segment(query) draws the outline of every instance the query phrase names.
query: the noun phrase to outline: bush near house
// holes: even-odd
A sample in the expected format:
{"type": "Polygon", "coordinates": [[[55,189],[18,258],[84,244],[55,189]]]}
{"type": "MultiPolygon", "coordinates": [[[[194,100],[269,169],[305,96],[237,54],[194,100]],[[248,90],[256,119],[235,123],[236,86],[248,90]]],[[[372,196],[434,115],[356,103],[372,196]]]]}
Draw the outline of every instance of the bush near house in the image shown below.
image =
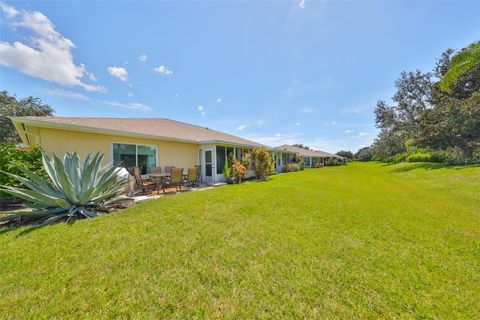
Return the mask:
{"type": "Polygon", "coordinates": [[[253,169],[256,175],[257,179],[263,179],[261,180],[267,179],[269,175],[273,174],[274,170],[274,161],[270,153],[264,146],[260,148],[256,148],[252,149],[251,155],[252,159],[253,169]]]}
{"type": "Polygon", "coordinates": [[[286,164],[285,168],[286,172],[293,172],[302,170],[299,164],[297,163],[288,163],[290,164],[286,164]]]}
{"type": "Polygon", "coordinates": [[[313,163],[313,167],[316,168],[321,168],[323,167],[323,163],[316,161],[313,163]]]}
{"type": "Polygon", "coordinates": [[[340,164],[338,160],[339,159],[334,158],[332,159],[330,159],[327,163],[328,166],[338,166],[340,164]]]}
{"type": "MultiPolygon", "coordinates": [[[[43,167],[41,150],[37,147],[30,151],[18,150],[14,144],[6,143],[0,145],[0,171],[8,172],[25,178],[26,176],[20,168],[23,167],[33,172],[41,177],[47,177],[47,174],[43,167]]],[[[0,174],[0,185],[4,185],[17,187],[22,186],[20,182],[11,176],[0,174]]],[[[12,197],[7,193],[0,191],[0,199],[6,199],[2,201],[9,201],[12,197]]]]}
{"type": "Polygon", "coordinates": [[[235,182],[240,183],[242,182],[242,178],[243,180],[246,176],[247,172],[247,168],[237,159],[235,159],[231,167],[231,176],[235,182]]]}
{"type": "Polygon", "coordinates": [[[303,157],[296,154],[295,154],[293,158],[293,163],[297,164],[299,168],[299,170],[304,170],[304,169],[306,165],[305,159],[303,157]]]}

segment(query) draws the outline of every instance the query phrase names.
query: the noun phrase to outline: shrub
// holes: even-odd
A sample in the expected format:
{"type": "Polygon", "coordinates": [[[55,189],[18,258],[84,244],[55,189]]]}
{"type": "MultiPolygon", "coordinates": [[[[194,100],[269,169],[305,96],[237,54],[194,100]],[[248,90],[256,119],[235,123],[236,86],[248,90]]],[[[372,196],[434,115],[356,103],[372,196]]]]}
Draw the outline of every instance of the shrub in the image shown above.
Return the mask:
{"type": "Polygon", "coordinates": [[[18,167],[28,179],[6,172],[2,172],[23,184],[24,188],[8,186],[0,186],[0,190],[25,200],[28,206],[36,210],[20,215],[15,214],[0,219],[0,221],[14,222],[25,217],[37,219],[41,226],[60,221],[72,221],[76,219],[93,217],[97,215],[97,211],[118,200],[120,192],[126,180],[117,178],[117,173],[121,168],[114,168],[101,167],[103,155],[99,154],[87,156],[83,164],[80,163],[79,155],[67,153],[62,161],[54,155],[52,159],[43,153],[44,168],[49,177],[48,181],[25,167],[18,167]]]}
{"type": "Polygon", "coordinates": [[[405,154],[399,153],[401,154],[394,155],[392,159],[394,163],[400,163],[405,161],[405,154]]]}
{"type": "Polygon", "coordinates": [[[306,166],[305,159],[303,157],[296,154],[295,154],[293,158],[293,163],[298,164],[299,170],[304,170],[305,166],[306,166]]]}
{"type": "Polygon", "coordinates": [[[286,163],[285,170],[286,168],[286,172],[293,172],[301,170],[301,168],[299,164],[297,163],[292,163],[294,162],[287,164],[286,163]]]}
{"type": "Polygon", "coordinates": [[[229,160],[228,157],[227,157],[224,164],[223,171],[224,176],[228,179],[229,177],[230,179],[231,173],[231,169],[229,164],[229,160]]]}
{"type": "Polygon", "coordinates": [[[241,183],[242,179],[245,178],[246,174],[247,174],[247,170],[246,168],[239,160],[235,159],[233,162],[232,166],[232,170],[231,174],[233,178],[237,183],[241,183]]]}
{"type": "Polygon", "coordinates": [[[321,162],[316,161],[316,162],[313,163],[314,168],[321,168],[323,167],[323,163],[321,162]]]}
{"type": "Polygon", "coordinates": [[[247,171],[250,167],[252,162],[252,158],[250,153],[246,152],[245,152],[242,157],[241,162],[242,165],[247,168],[247,171]]]}
{"type": "MultiPolygon", "coordinates": [[[[47,177],[47,173],[43,168],[41,149],[37,147],[30,151],[19,150],[12,144],[0,144],[0,171],[8,172],[25,178],[27,176],[18,168],[23,167],[33,172],[41,177],[47,177]]],[[[19,181],[8,175],[0,175],[0,185],[3,185],[20,187],[22,185],[19,181]]],[[[0,198],[7,198],[11,196],[4,192],[0,191],[0,198]]]]}
{"type": "Polygon", "coordinates": [[[408,161],[406,162],[431,162],[431,155],[428,153],[416,153],[408,156],[406,160],[408,161]]]}
{"type": "Polygon", "coordinates": [[[335,158],[331,158],[333,159],[329,159],[328,164],[328,166],[338,166],[339,164],[338,160],[335,158]]]}
{"type": "Polygon", "coordinates": [[[265,147],[259,148],[254,148],[251,153],[252,159],[253,169],[255,172],[257,179],[265,179],[274,172],[274,162],[272,157],[265,147]]]}

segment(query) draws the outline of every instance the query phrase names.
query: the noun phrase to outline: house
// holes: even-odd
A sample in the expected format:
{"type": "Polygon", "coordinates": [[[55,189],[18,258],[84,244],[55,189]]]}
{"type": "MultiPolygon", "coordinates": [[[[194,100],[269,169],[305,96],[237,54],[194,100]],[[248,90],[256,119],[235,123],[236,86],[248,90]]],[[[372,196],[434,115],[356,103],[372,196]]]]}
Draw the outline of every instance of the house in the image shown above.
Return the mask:
{"type": "MultiPolygon", "coordinates": [[[[90,153],[100,152],[104,154],[104,164],[112,163],[121,165],[125,167],[138,166],[142,168],[142,174],[149,173],[153,167],[173,166],[187,168],[200,164],[202,181],[213,183],[226,181],[222,171],[227,155],[231,153],[240,160],[244,152],[256,147],[265,147],[259,143],[207,128],[163,118],[99,118],[77,117],[13,117],[11,119],[23,142],[25,148],[29,148],[40,145],[47,154],[55,154],[61,157],[67,152],[75,151],[83,158],[90,153]]],[[[248,176],[252,176],[253,172],[249,170],[248,176]]]]}
{"type": "Polygon", "coordinates": [[[328,164],[329,161],[333,159],[337,159],[338,161],[343,162],[343,157],[333,154],[327,152],[321,151],[308,150],[304,148],[288,145],[282,145],[274,149],[285,152],[292,152],[304,158],[306,167],[314,167],[316,163],[323,165],[328,164]]]}
{"type": "Polygon", "coordinates": [[[292,162],[293,162],[295,154],[297,154],[296,152],[278,148],[268,148],[268,151],[270,151],[274,160],[275,166],[275,171],[279,173],[287,171],[286,170],[286,165],[292,162]]]}

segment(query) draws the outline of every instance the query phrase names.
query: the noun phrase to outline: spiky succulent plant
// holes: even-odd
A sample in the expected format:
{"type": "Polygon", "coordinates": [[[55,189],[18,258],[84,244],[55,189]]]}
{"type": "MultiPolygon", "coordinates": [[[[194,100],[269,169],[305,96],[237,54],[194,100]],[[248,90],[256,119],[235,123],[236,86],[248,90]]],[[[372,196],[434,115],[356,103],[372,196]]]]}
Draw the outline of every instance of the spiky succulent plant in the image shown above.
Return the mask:
{"type": "MultiPolygon", "coordinates": [[[[117,177],[118,168],[101,165],[103,154],[88,155],[82,165],[78,153],[66,153],[63,162],[55,155],[51,158],[43,152],[43,165],[50,179],[43,178],[25,168],[20,168],[26,178],[6,172],[2,172],[19,181],[25,187],[0,186],[0,190],[26,201],[26,205],[34,209],[31,213],[23,213],[29,217],[37,216],[41,226],[61,220],[69,221],[80,218],[88,218],[96,216],[99,209],[119,199],[120,191],[126,181],[117,177]]],[[[18,215],[11,215],[0,219],[2,221],[18,218],[18,215]]]]}

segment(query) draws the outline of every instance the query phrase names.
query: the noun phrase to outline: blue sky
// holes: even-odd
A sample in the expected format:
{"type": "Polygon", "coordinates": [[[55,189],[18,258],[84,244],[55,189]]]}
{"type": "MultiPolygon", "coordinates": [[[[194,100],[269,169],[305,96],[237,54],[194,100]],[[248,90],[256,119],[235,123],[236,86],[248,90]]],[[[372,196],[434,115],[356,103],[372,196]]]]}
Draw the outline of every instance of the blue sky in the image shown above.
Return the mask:
{"type": "Polygon", "coordinates": [[[343,149],[355,150],[371,143],[375,136],[373,110],[378,99],[389,99],[394,91],[394,82],[403,70],[431,70],[437,57],[447,48],[459,49],[480,38],[480,1],[407,1],[323,2],[301,1],[224,2],[90,1],[52,1],[2,2],[0,13],[0,87],[20,97],[37,96],[54,107],[57,116],[154,117],[164,117],[213,128],[274,146],[285,143],[302,143],[317,149],[334,152],[343,149]]]}

